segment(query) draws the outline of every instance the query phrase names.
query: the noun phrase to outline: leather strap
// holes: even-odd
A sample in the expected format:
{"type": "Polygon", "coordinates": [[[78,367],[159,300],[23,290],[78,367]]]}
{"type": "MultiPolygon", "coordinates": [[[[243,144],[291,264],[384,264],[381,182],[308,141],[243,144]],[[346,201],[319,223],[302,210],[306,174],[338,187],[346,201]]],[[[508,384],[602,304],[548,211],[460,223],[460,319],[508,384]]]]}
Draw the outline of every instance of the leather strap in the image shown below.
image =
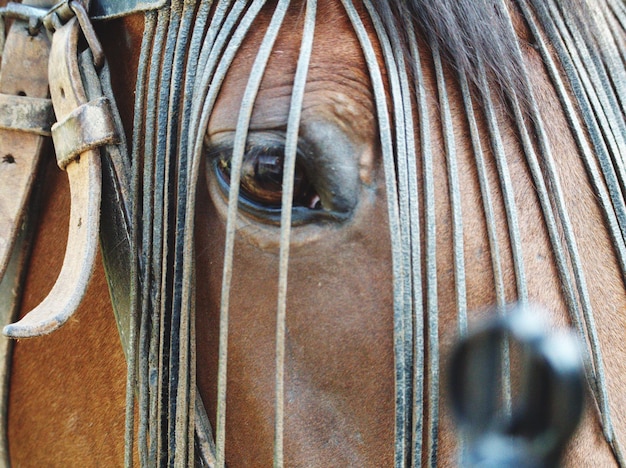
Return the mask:
{"type": "MultiPolygon", "coordinates": [[[[29,211],[29,207],[36,206],[39,197],[32,195],[35,177],[41,156],[48,145],[45,136],[50,134],[50,128],[54,118],[48,90],[47,68],[50,46],[50,41],[45,31],[28,31],[28,23],[16,19],[7,36],[0,74],[0,317],[1,323],[8,323],[16,318],[19,308],[36,216],[29,211]]],[[[12,340],[0,335],[0,420],[7,421],[8,401],[12,348],[12,340]]],[[[6,424],[0,424],[0,466],[10,466],[6,424]]],[[[32,0],[25,0],[24,4],[33,4],[32,0]]]]}
{"type": "Polygon", "coordinates": [[[51,100],[24,96],[16,96],[5,94],[0,94],[0,129],[28,132],[43,136],[51,136],[51,123],[54,122],[54,115],[51,100]]]}
{"type": "MultiPolygon", "coordinates": [[[[35,209],[26,213],[24,221],[16,239],[8,265],[4,276],[0,282],[0,323],[8,323],[17,318],[19,312],[32,245],[33,233],[37,223],[38,213],[35,209]]],[[[13,341],[7,337],[0,335],[0,421],[4,421],[0,426],[0,466],[6,467],[10,466],[7,434],[8,396],[9,396],[13,341]]],[[[41,183],[36,183],[29,204],[30,208],[36,208],[41,200],[41,183]]]]}
{"type": "Polygon", "coordinates": [[[52,127],[52,133],[58,164],[63,170],[70,163],[86,151],[97,148],[106,144],[114,144],[117,140],[117,134],[112,117],[111,107],[107,98],[100,97],[77,108],[64,118],[64,120],[57,123],[52,127]]]}
{"type": "MultiPolygon", "coordinates": [[[[51,291],[44,301],[21,320],[4,328],[4,334],[14,338],[21,338],[38,336],[52,332],[66,322],[78,306],[84,294],[93,270],[96,251],[100,217],[101,177],[100,156],[98,149],[87,149],[66,165],[70,185],[71,199],[70,223],[67,248],[61,272],[51,291]]],[[[73,18],[54,32],[49,65],[49,75],[50,91],[57,120],[62,121],[87,102],[78,64],[78,43],[80,28],[77,18],[73,18]]],[[[86,147],[85,143],[79,140],[72,142],[80,151],[86,147]]]]}
{"type": "MultiPolygon", "coordinates": [[[[3,116],[0,131],[0,279],[4,275],[31,190],[38,163],[45,145],[45,138],[36,133],[24,133],[20,127],[20,118],[5,117],[4,111],[0,110],[3,116]]],[[[16,21],[16,27],[12,27],[6,40],[0,72],[0,92],[4,97],[0,103],[26,97],[41,103],[48,98],[48,82],[47,71],[50,43],[47,35],[43,32],[35,36],[30,36],[26,24],[16,21]]]]}
{"type": "Polygon", "coordinates": [[[127,358],[130,347],[130,275],[129,266],[131,262],[130,243],[130,177],[131,170],[122,122],[114,99],[109,69],[106,60],[101,70],[95,70],[91,53],[88,49],[80,55],[79,64],[87,96],[92,102],[103,95],[107,97],[118,139],[115,144],[108,144],[100,148],[102,165],[102,188],[101,217],[107,221],[100,226],[100,247],[114,312],[123,348],[127,358]]]}
{"type": "Polygon", "coordinates": [[[90,12],[90,17],[96,19],[107,19],[124,16],[138,12],[153,10],[160,8],[166,4],[166,0],[93,0],[90,12]]]}

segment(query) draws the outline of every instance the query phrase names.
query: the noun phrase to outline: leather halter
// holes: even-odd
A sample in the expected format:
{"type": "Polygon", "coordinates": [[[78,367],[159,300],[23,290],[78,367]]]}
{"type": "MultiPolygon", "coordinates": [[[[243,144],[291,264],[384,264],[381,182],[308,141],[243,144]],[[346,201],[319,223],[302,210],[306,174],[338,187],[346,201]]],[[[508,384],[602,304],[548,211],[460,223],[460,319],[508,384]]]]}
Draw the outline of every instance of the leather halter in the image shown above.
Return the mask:
{"type": "MultiPolygon", "coordinates": [[[[37,200],[29,201],[32,186],[47,145],[45,137],[51,135],[54,142],[59,166],[67,172],[70,181],[71,207],[68,245],[61,273],[47,298],[18,323],[4,327],[5,335],[14,338],[37,336],[54,331],[72,315],[81,301],[93,269],[99,229],[101,186],[101,152],[105,157],[105,168],[109,169],[126,154],[121,123],[113,102],[103,95],[103,83],[107,83],[108,70],[83,4],[63,2],[54,5],[50,2],[39,0],[8,5],[1,13],[15,19],[7,37],[0,74],[2,101],[14,106],[9,120],[3,112],[0,146],[6,162],[0,169],[0,201],[4,204],[0,214],[0,276],[6,271],[0,286],[4,323],[9,323],[17,311],[32,227],[24,227],[28,212],[34,208],[37,200]],[[84,52],[79,52],[78,41],[82,30],[90,47],[84,52]],[[57,120],[51,112],[53,105],[57,120]]],[[[2,369],[5,383],[1,397],[3,411],[6,405],[8,375],[6,364],[2,369]]],[[[11,344],[3,337],[2,348],[8,362],[11,344]]],[[[119,180],[123,172],[108,170],[106,174],[119,180]]],[[[122,327],[120,331],[123,343],[126,334],[122,327]]]]}
{"type": "MultiPolygon", "coordinates": [[[[81,3],[62,4],[40,18],[41,24],[34,26],[41,30],[44,21],[49,22],[48,28],[54,28],[51,46],[46,46],[47,42],[44,31],[37,32],[43,47],[36,53],[40,66],[39,81],[45,89],[48,82],[57,121],[51,128],[59,166],[68,173],[71,193],[71,204],[69,244],[59,277],[48,297],[17,324],[5,326],[5,335],[15,338],[37,336],[51,332],[63,324],[73,313],[82,299],[93,268],[99,229],[100,198],[101,190],[100,147],[114,144],[119,141],[108,99],[101,96],[89,100],[80,70],[90,67],[89,61],[83,59],[81,67],[78,46],[79,30],[90,28],[84,8],[81,3]]],[[[2,233],[9,232],[9,237],[4,242],[7,248],[1,255],[0,264],[5,264],[27,201],[30,184],[23,183],[16,186],[9,183],[10,172],[3,171],[2,176],[8,180],[1,186],[25,195],[16,198],[11,216],[0,221],[2,225],[14,225],[12,229],[2,229],[2,233]]],[[[2,140],[4,146],[20,140],[14,130],[7,130],[8,136],[2,140]]],[[[43,144],[42,140],[36,140],[37,149],[22,153],[38,155],[43,144]]],[[[93,30],[86,31],[89,42],[95,47],[97,42],[93,30]]],[[[4,55],[8,64],[17,62],[10,50],[4,55]]],[[[9,39],[11,44],[17,32],[18,28],[11,28],[9,39]]],[[[100,50],[95,59],[100,67],[104,66],[100,50]]],[[[13,165],[18,168],[25,168],[21,160],[13,165]]],[[[15,199],[7,193],[2,199],[8,201],[15,199]]],[[[32,175],[36,173],[35,167],[26,167],[32,175]]],[[[3,76],[11,72],[3,67],[3,76]]],[[[8,147],[4,154],[13,154],[8,147]]],[[[33,100],[27,96],[22,100],[33,100]]]]}

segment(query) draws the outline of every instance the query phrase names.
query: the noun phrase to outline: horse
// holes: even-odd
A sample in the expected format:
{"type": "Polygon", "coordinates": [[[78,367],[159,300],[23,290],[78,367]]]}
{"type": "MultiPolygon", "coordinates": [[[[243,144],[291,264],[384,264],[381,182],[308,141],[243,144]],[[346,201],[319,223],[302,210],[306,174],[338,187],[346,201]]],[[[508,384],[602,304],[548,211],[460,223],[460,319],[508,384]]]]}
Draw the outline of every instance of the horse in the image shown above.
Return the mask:
{"type": "MultiPolygon", "coordinates": [[[[54,40],[68,24],[85,36],[77,47],[95,52],[94,35],[101,41],[120,118],[116,146],[128,134],[130,149],[118,162],[103,154],[101,245],[81,304],[59,323],[47,321],[45,336],[24,340],[34,327],[11,325],[4,332],[14,337],[7,400],[5,462],[17,466],[151,465],[250,466],[455,466],[459,443],[444,395],[446,361],[457,338],[492,309],[503,315],[510,304],[541,304],[555,325],[575,327],[588,359],[589,402],[579,431],[564,451],[565,466],[624,466],[619,444],[626,430],[623,330],[626,325],[624,218],[624,4],[616,0],[585,2],[513,0],[449,1],[163,1],[111,3],[92,1],[93,29],[68,17],[57,20],[53,33],[29,31],[54,40]]],[[[35,235],[16,263],[23,266],[18,315],[23,318],[52,291],[67,249],[72,250],[72,189],[52,157],[38,171],[27,221],[35,235]]],[[[30,83],[19,82],[0,92],[30,95],[30,83]]],[[[69,175],[88,158],[74,155],[66,163],[69,175]]],[[[14,165],[17,153],[2,162],[14,165]]]]}

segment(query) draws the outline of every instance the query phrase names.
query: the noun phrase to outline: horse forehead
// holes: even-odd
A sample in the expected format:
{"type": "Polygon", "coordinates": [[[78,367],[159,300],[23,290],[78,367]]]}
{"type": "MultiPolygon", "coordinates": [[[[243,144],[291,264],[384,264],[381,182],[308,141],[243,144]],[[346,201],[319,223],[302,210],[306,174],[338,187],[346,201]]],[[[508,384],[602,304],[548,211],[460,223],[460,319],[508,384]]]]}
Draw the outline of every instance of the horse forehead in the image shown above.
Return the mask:
{"type": "MultiPolygon", "coordinates": [[[[349,122],[353,134],[363,133],[363,137],[371,135],[371,124],[374,114],[373,98],[369,76],[362,50],[352,26],[340,2],[326,1],[320,3],[303,105],[303,120],[322,118],[343,125],[349,122]]],[[[286,127],[293,82],[300,50],[303,25],[303,16],[296,2],[285,19],[274,47],[263,78],[250,124],[250,129],[273,129],[286,127]]],[[[209,133],[232,131],[235,127],[239,107],[248,78],[273,10],[266,10],[261,15],[248,35],[229,70],[211,119],[209,133]]]]}

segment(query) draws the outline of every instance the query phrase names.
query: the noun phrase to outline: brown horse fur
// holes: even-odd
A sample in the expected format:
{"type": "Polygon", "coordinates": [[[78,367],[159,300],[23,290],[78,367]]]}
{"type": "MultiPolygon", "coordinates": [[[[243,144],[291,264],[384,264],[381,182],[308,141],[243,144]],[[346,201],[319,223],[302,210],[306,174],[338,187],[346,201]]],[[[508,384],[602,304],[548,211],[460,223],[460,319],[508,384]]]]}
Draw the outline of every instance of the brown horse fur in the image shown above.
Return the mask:
{"type": "MultiPolygon", "coordinates": [[[[384,185],[370,85],[362,53],[339,1],[320,0],[315,43],[305,99],[301,135],[322,145],[331,131],[346,138],[338,156],[359,168],[359,201],[350,220],[338,225],[306,225],[294,228],[289,274],[286,403],[286,463],[290,466],[391,466],[393,458],[393,378],[391,268],[384,185]]],[[[102,273],[98,267],[84,304],[70,323],[51,337],[17,343],[13,363],[9,418],[10,454],[15,466],[113,466],[122,464],[124,363],[102,273]]],[[[278,228],[244,217],[235,251],[229,354],[226,458],[229,466],[269,466],[272,460],[275,314],[278,264],[278,228]]],[[[516,22],[527,66],[532,70],[534,91],[546,122],[588,280],[605,361],[617,436],[626,437],[624,340],[626,295],[607,232],[574,142],[538,53],[526,40],[530,37],[522,20],[516,22]]],[[[197,213],[197,283],[198,383],[202,397],[214,423],[217,336],[223,244],[225,202],[208,164],[206,180],[201,180],[197,213]]],[[[514,130],[507,123],[507,109],[501,105],[499,114],[520,216],[530,299],[545,306],[558,326],[568,322],[551,251],[537,198],[514,130]]],[[[465,249],[469,311],[481,311],[495,302],[486,227],[477,176],[460,96],[450,66],[446,67],[455,126],[465,228],[465,249]]],[[[432,63],[427,62],[426,89],[429,96],[435,167],[437,210],[437,253],[441,345],[445,353],[457,335],[447,179],[432,63]]],[[[251,132],[284,132],[301,26],[301,2],[294,2],[270,61],[252,117],[251,132]]],[[[27,285],[24,310],[34,305],[50,287],[62,257],[68,202],[62,176],[52,168],[27,285]]],[[[257,47],[272,8],[264,12],[233,63],[205,135],[208,144],[233,132],[243,91],[257,47]]],[[[141,18],[135,16],[102,28],[126,120],[130,129],[133,81],[141,35],[141,18]]],[[[590,404],[582,427],[567,451],[567,466],[610,466],[615,463],[601,433],[595,408],[590,404]]],[[[515,297],[502,195],[493,191],[503,256],[507,297],[515,297]]],[[[440,436],[441,466],[455,465],[455,438],[449,413],[444,410],[440,436]]],[[[493,155],[487,150],[486,158],[492,187],[498,187],[493,155]]],[[[427,58],[429,48],[423,40],[419,46],[427,58]]]]}
{"type": "MultiPolygon", "coordinates": [[[[85,299],[75,317],[57,333],[33,340],[22,340],[15,343],[11,379],[9,427],[9,444],[12,466],[120,466],[123,462],[123,444],[126,368],[100,259],[85,299]]],[[[63,244],[62,239],[66,239],[69,214],[69,196],[66,178],[51,158],[45,182],[39,232],[36,238],[24,294],[23,310],[30,310],[43,299],[54,283],[63,259],[63,244]]]]}

